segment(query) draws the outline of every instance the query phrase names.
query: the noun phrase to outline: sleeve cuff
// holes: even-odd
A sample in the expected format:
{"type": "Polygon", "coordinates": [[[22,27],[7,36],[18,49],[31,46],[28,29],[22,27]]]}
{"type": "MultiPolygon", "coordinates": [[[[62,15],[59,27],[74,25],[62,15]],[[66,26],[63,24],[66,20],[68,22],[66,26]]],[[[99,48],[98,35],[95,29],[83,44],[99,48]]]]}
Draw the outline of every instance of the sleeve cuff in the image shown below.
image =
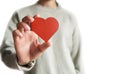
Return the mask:
{"type": "Polygon", "coordinates": [[[34,66],[36,61],[35,60],[28,63],[29,64],[23,65],[19,65],[18,60],[17,62],[17,57],[16,59],[16,63],[19,70],[23,71],[27,71],[31,70],[34,66]]]}

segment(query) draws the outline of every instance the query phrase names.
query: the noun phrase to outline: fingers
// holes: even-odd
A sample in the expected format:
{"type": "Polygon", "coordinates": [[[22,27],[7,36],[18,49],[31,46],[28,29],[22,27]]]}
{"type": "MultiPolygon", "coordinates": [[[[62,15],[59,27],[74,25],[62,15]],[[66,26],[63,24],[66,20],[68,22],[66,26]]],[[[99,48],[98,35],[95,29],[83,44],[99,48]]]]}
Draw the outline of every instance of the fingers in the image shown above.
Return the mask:
{"type": "Polygon", "coordinates": [[[25,16],[22,20],[22,22],[24,22],[29,25],[30,25],[30,22],[31,24],[34,20],[34,18],[29,16],[25,16]]]}
{"type": "Polygon", "coordinates": [[[39,17],[41,16],[38,14],[37,13],[34,17],[34,18],[39,17]]]}
{"type": "Polygon", "coordinates": [[[30,30],[30,25],[34,20],[34,18],[39,17],[41,16],[38,14],[37,13],[34,17],[26,16],[21,20],[23,21],[19,23],[18,22],[17,27],[21,32],[28,31],[30,30]]]}
{"type": "Polygon", "coordinates": [[[19,37],[22,38],[23,36],[23,35],[19,30],[15,30],[14,29],[13,34],[14,39],[15,37],[19,37]]]}
{"type": "Polygon", "coordinates": [[[17,26],[19,30],[23,33],[25,31],[29,31],[30,29],[30,28],[25,22],[21,22],[17,24],[19,26],[17,26]]]}
{"type": "Polygon", "coordinates": [[[38,14],[37,14],[33,17],[29,16],[25,16],[22,20],[22,22],[24,22],[29,25],[30,25],[30,22],[31,24],[34,20],[34,18],[39,17],[41,16],[38,14]]]}
{"type": "Polygon", "coordinates": [[[19,23],[18,22],[17,27],[21,32],[30,30],[30,22],[31,24],[34,20],[35,19],[29,16],[25,16],[22,20],[23,21],[19,23]]]}
{"type": "Polygon", "coordinates": [[[22,37],[24,32],[27,31],[31,30],[30,29],[30,25],[34,20],[34,18],[39,17],[41,16],[38,14],[37,14],[33,17],[29,16],[25,16],[22,20],[23,21],[17,24],[17,30],[13,31],[14,36],[17,36],[22,37]]]}

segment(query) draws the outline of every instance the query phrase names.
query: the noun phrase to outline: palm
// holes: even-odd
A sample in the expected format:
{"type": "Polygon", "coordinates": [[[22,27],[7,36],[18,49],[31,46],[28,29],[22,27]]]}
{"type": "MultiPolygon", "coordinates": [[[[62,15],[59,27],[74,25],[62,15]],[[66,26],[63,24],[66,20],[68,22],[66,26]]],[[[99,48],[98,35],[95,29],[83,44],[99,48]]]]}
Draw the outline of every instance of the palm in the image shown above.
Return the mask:
{"type": "MultiPolygon", "coordinates": [[[[48,42],[46,42],[42,44],[39,43],[38,39],[38,35],[32,31],[30,30],[30,26],[28,26],[30,23],[34,21],[34,18],[30,17],[31,16],[27,16],[25,17],[21,20],[23,21],[17,24],[17,29],[13,31],[14,45],[16,50],[17,58],[18,56],[19,63],[23,64],[27,64],[27,63],[36,59],[50,46],[50,43],[48,42]]],[[[38,17],[37,15],[34,17],[38,17]]]]}
{"type": "Polygon", "coordinates": [[[31,60],[35,59],[37,55],[36,53],[40,50],[38,46],[40,45],[39,40],[38,42],[38,37],[34,32],[30,31],[27,31],[23,33],[23,37],[22,38],[18,37],[17,38],[16,40],[15,38],[15,46],[18,58],[21,60],[25,60],[23,61],[29,62],[31,60]]]}

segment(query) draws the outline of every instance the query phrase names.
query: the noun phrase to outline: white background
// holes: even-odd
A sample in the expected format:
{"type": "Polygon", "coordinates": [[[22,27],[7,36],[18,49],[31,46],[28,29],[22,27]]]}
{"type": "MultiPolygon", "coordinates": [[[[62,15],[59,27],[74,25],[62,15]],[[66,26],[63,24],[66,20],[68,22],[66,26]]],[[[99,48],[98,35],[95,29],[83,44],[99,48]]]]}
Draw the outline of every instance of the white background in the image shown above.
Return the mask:
{"type": "MultiPolygon", "coordinates": [[[[63,7],[74,13],[76,15],[80,29],[82,42],[82,46],[81,50],[82,54],[82,59],[84,64],[84,68],[85,74],[120,74],[120,1],[118,0],[58,0],[58,1],[61,5],[63,7]]],[[[15,10],[25,6],[30,5],[36,2],[38,0],[1,0],[0,3],[0,44],[1,44],[5,29],[8,22],[11,16],[15,10]]],[[[0,62],[0,74],[22,74],[22,72],[15,70],[13,70],[5,66],[1,60],[0,62]]]]}

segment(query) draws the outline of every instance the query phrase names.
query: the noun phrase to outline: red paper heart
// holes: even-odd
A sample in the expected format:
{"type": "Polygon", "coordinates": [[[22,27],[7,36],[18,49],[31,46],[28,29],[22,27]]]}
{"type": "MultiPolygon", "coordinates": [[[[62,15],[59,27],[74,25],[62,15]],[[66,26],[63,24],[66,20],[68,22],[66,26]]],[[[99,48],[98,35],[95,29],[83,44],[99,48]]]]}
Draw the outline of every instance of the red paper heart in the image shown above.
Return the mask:
{"type": "Polygon", "coordinates": [[[39,36],[46,42],[53,36],[58,29],[59,25],[58,21],[56,19],[52,17],[50,17],[46,19],[38,17],[36,17],[32,23],[31,26],[32,31],[33,31],[39,36]]]}

